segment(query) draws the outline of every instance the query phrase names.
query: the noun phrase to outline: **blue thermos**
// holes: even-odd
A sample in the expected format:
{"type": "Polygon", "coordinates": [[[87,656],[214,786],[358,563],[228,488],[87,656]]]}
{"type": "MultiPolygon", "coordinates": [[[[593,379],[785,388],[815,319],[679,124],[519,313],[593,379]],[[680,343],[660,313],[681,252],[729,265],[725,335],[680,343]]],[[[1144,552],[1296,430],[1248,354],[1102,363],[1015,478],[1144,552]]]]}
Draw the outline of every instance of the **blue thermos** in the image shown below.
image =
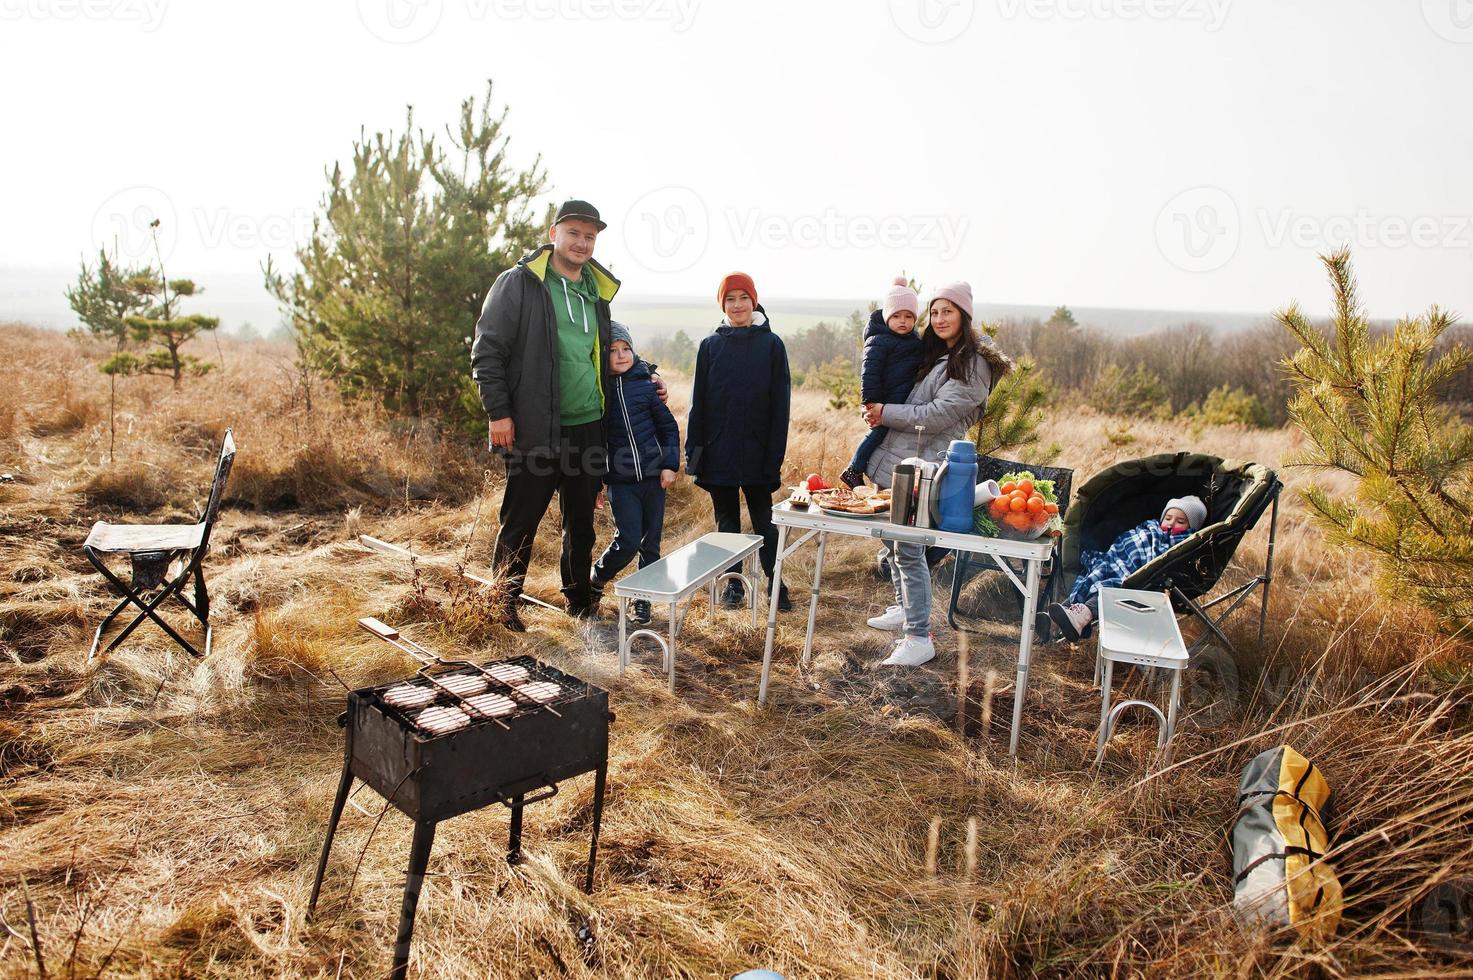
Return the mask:
{"type": "Polygon", "coordinates": [[[972,531],[974,524],[974,495],[978,467],[975,444],[965,440],[953,440],[944,454],[945,465],[939,479],[938,503],[939,519],[938,525],[941,530],[964,533],[972,531]]]}

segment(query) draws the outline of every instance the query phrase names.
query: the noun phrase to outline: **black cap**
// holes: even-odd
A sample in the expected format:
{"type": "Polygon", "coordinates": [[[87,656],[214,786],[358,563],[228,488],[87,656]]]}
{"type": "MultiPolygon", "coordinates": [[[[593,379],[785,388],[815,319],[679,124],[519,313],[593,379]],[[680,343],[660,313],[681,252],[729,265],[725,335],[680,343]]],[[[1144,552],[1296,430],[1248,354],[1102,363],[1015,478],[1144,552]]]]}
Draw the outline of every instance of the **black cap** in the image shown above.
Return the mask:
{"type": "Polygon", "coordinates": [[[589,221],[597,225],[600,231],[606,229],[607,225],[600,217],[598,210],[588,202],[574,199],[567,200],[558,208],[553,224],[556,225],[567,219],[577,219],[589,221]]]}

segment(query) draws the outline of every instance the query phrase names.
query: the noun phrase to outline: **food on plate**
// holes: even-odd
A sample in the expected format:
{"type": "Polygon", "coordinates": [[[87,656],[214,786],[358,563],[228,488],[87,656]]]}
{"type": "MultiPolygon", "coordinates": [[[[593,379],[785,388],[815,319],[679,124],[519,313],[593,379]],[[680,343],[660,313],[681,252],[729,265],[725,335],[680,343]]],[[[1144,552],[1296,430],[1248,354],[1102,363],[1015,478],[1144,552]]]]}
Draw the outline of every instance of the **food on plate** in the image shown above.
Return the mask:
{"type": "Polygon", "coordinates": [[[811,494],[813,503],[824,509],[865,516],[883,513],[890,509],[890,493],[888,489],[880,490],[864,486],[853,491],[842,488],[838,488],[816,491],[811,494]]]}

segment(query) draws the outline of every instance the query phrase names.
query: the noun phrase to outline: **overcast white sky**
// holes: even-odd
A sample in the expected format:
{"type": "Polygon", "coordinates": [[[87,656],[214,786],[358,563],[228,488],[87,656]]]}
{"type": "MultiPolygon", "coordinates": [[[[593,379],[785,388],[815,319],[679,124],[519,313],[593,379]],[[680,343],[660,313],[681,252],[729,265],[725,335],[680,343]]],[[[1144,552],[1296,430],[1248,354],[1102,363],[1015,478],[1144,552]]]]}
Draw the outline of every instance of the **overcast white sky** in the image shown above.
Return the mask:
{"type": "Polygon", "coordinates": [[[541,155],[554,184],[550,198],[588,197],[611,223],[596,252],[637,295],[706,295],[725,270],[745,268],[771,297],[874,297],[901,267],[928,283],[965,277],[981,299],[1004,302],[1261,312],[1298,297],[1317,310],[1328,304],[1315,252],[1343,239],[1355,246],[1364,297],[1377,317],[1417,311],[1434,302],[1473,313],[1473,1],[1457,0],[867,0],[845,3],[757,0],[359,0],[222,4],[192,0],[0,0],[0,119],[5,137],[0,266],[67,267],[121,232],[125,250],[141,247],[131,223],[154,210],[171,226],[171,275],[251,271],[268,252],[288,261],[324,191],[323,165],[347,157],[359,129],[400,129],[408,102],[423,126],[440,126],[491,77],[510,111],[513,156],[541,155]]]}

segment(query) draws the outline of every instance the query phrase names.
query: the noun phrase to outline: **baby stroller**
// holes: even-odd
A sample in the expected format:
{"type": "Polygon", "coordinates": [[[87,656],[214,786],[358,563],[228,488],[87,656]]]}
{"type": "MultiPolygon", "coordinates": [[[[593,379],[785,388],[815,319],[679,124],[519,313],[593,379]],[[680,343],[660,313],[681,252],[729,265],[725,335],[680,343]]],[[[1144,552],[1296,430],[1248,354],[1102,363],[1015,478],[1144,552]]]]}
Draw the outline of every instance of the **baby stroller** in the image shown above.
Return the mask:
{"type": "Polygon", "coordinates": [[[1214,636],[1230,651],[1234,650],[1220,624],[1262,586],[1258,639],[1262,643],[1269,597],[1281,483],[1274,471],[1250,461],[1222,459],[1211,455],[1181,452],[1125,461],[1094,475],[1079,489],[1065,515],[1060,564],[1061,589],[1071,587],[1079,572],[1081,551],[1107,549],[1121,532],[1159,514],[1166,499],[1191,494],[1201,497],[1209,513],[1202,527],[1125,579],[1122,588],[1166,592],[1177,612],[1193,614],[1207,628],[1188,653],[1194,654],[1214,636]],[[1264,570],[1249,581],[1205,602],[1199,601],[1216,587],[1238,545],[1267,509],[1272,512],[1264,570]]]}

